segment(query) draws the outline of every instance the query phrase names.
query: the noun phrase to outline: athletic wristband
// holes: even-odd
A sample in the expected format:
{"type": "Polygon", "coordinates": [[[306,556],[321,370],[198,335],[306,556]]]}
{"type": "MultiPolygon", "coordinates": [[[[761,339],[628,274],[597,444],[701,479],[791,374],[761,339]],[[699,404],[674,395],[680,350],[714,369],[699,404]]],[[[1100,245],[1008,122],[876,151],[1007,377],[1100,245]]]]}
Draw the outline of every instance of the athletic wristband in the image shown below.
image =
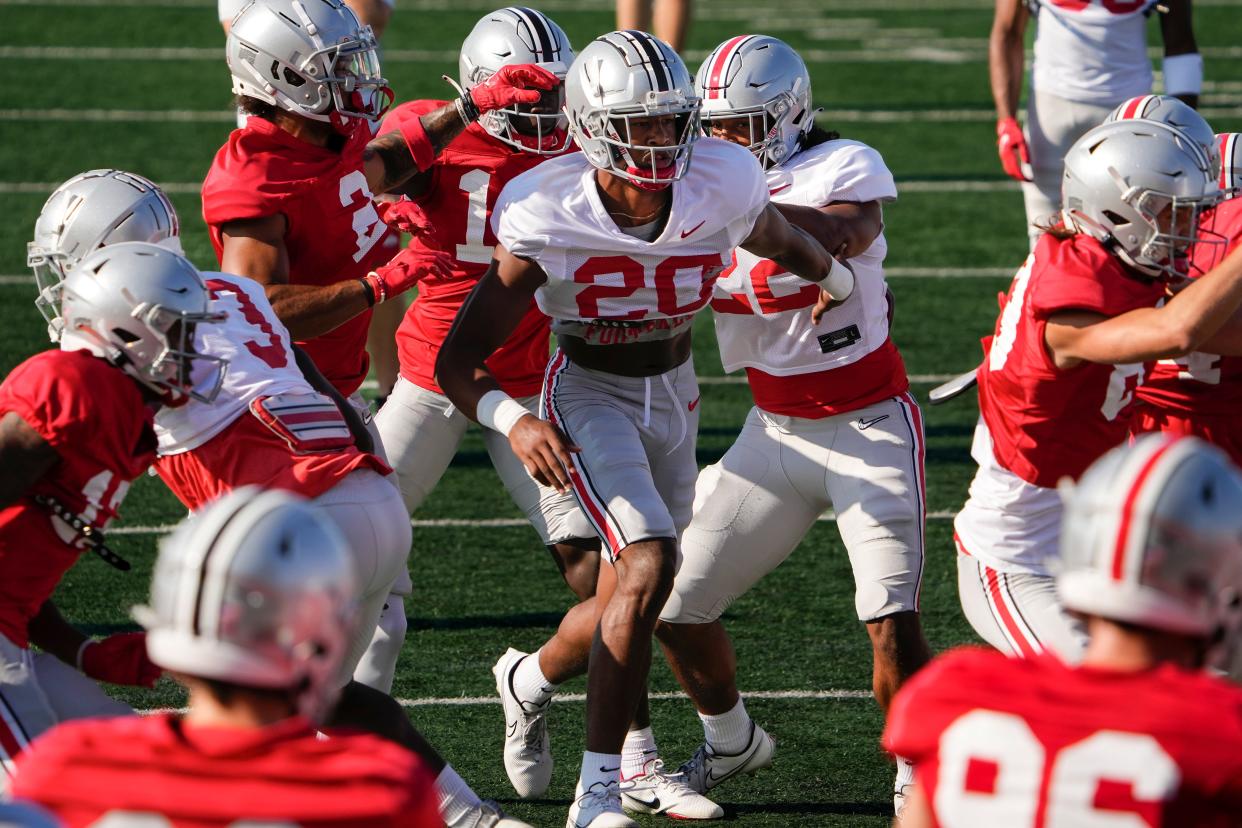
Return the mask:
{"type": "Polygon", "coordinates": [[[527,409],[503,391],[499,390],[493,390],[484,394],[477,404],[476,413],[476,420],[481,425],[499,432],[507,436],[517,422],[523,417],[530,413],[527,409]]]}
{"type": "Polygon", "coordinates": [[[417,167],[421,171],[426,171],[434,165],[436,153],[435,149],[421,122],[420,116],[412,113],[398,112],[395,119],[395,126],[405,142],[417,167]]]}
{"type": "Polygon", "coordinates": [[[88,647],[95,643],[94,639],[88,637],[82,642],[77,651],[75,658],[75,667],[80,672],[84,672],[83,667],[83,659],[84,653],[88,647]]]}
{"type": "Polygon", "coordinates": [[[1164,57],[1162,69],[1165,93],[1169,95],[1200,95],[1202,88],[1204,71],[1202,56],[1198,53],[1186,53],[1164,57]]]}
{"type": "Polygon", "coordinates": [[[477,106],[470,96],[469,92],[465,92],[455,100],[455,104],[458,112],[463,122],[467,125],[471,124],[477,121],[481,114],[477,106]]]}
{"type": "Polygon", "coordinates": [[[855,289],[855,275],[849,268],[834,257],[830,257],[831,265],[828,275],[820,282],[820,286],[830,294],[834,301],[846,301],[855,289]]]}
{"type": "Polygon", "coordinates": [[[369,307],[374,307],[377,299],[376,292],[371,279],[367,277],[362,277],[357,279],[362,285],[364,290],[364,294],[369,307]]]}

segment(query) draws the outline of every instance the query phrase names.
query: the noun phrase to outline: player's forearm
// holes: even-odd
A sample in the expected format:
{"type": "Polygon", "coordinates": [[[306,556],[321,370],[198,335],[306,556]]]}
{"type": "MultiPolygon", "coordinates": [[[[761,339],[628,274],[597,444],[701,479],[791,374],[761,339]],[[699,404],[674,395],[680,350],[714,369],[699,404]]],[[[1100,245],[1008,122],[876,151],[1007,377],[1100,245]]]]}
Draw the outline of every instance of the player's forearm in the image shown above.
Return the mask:
{"type": "Polygon", "coordinates": [[[278,284],[265,286],[267,296],[278,317],[295,340],[304,341],[329,332],[366,310],[370,307],[366,289],[359,280],[352,279],[324,286],[278,284]]]}
{"type": "Polygon", "coordinates": [[[62,615],[49,598],[41,607],[28,624],[27,632],[30,642],[67,664],[76,668],[77,664],[77,655],[87,636],[70,624],[62,615]]]}
{"type": "Polygon", "coordinates": [[[820,243],[799,226],[789,224],[789,231],[781,250],[769,258],[790,272],[809,281],[822,282],[829,274],[831,267],[831,258],[820,243]]]}
{"type": "Polygon", "coordinates": [[[865,252],[883,228],[880,206],[874,201],[863,203],[837,203],[821,209],[802,206],[772,203],[791,224],[808,232],[826,251],[841,258],[851,258],[865,252]]]}
{"type": "Polygon", "coordinates": [[[379,136],[369,142],[364,152],[364,170],[372,192],[378,194],[398,190],[412,178],[430,168],[436,156],[467,127],[454,104],[447,104],[432,112],[417,118],[411,115],[397,121],[397,129],[379,136]]]}
{"type": "Polygon", "coordinates": [[[1178,352],[1167,356],[1174,356],[1197,350],[1210,350],[1205,346],[1214,345],[1224,347],[1229,340],[1227,335],[1218,342],[1211,341],[1236,314],[1242,304],[1242,247],[1239,247],[1210,272],[1196,280],[1171,299],[1158,312],[1169,320],[1167,326],[1177,339],[1174,343],[1178,352]]]}
{"type": "Polygon", "coordinates": [[[994,28],[989,44],[989,73],[991,89],[998,120],[1017,117],[1024,73],[1024,63],[1025,57],[1022,31],[1010,28],[999,32],[994,28]]]}

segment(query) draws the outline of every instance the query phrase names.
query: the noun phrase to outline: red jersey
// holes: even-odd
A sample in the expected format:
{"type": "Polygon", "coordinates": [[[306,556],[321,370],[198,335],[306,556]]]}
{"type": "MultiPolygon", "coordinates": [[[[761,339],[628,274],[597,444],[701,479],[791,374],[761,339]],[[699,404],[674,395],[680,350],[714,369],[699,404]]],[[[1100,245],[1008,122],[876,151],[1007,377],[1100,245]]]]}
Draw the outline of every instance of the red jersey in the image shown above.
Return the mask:
{"type": "Polygon", "coordinates": [[[10,793],[48,808],[70,828],[107,825],[109,814],[121,825],[159,825],[174,828],[224,828],[241,825],[273,825],[336,828],[442,828],[432,778],[415,755],[390,742],[365,734],[334,735],[321,741],[307,721],[296,717],[267,727],[250,729],[191,727],[174,714],[63,723],[36,740],[19,759],[10,793]]]}
{"type": "Polygon", "coordinates": [[[1062,240],[1045,233],[1014,279],[992,337],[984,340],[985,358],[978,373],[980,410],[993,440],[995,456],[1000,465],[1034,486],[1054,487],[1062,476],[1077,479],[1096,458],[1123,441],[1128,431],[1136,388],[1150,370],[1150,364],[1109,365],[1085,362],[1065,370],[1055,367],[1043,337],[1048,318],[1059,311],[1083,310],[1111,317],[1139,308],[1156,306],[1165,294],[1164,284],[1132,273],[1094,239],[1081,234],[1062,240]]]}
{"type": "Polygon", "coordinates": [[[889,713],[884,747],[912,761],[937,826],[1023,826],[1027,828],[1100,825],[1204,827],[1238,825],[1242,804],[1242,688],[1220,679],[1170,665],[1129,673],[1066,666],[1049,655],[1017,660],[991,650],[963,648],[942,656],[915,676],[898,694],[889,713]]]}
{"type": "MultiPolygon", "coordinates": [[[[1188,415],[1211,417],[1228,417],[1235,423],[1239,422],[1238,413],[1242,404],[1242,357],[1225,357],[1197,352],[1182,357],[1159,361],[1150,377],[1139,390],[1138,397],[1142,402],[1188,415]]],[[[1200,224],[1201,230],[1224,239],[1226,253],[1233,250],[1242,240],[1242,198],[1233,198],[1218,205],[1203,216],[1200,224]]],[[[1192,250],[1192,273],[1206,273],[1221,261],[1222,253],[1218,245],[1201,245],[1192,250]]]]}
{"type": "MultiPolygon", "coordinates": [[[[433,378],[437,354],[461,305],[490,265],[496,240],[489,223],[495,200],[508,181],[544,161],[547,157],[518,150],[492,137],[479,124],[471,124],[440,153],[430,172],[430,181],[426,191],[414,199],[434,219],[438,244],[454,254],[455,265],[450,278],[429,277],[419,282],[418,293],[396,334],[401,374],[413,384],[441,394],[433,378]]],[[[505,392],[517,398],[539,394],[549,355],[549,321],[532,300],[524,318],[506,341],[485,363],[505,392]]],[[[402,113],[426,114],[443,106],[444,101],[426,100],[403,103],[389,117],[402,113]]],[[[417,237],[411,244],[415,249],[426,245],[417,237]]]]}
{"type": "MultiPolygon", "coordinates": [[[[221,225],[233,221],[283,214],[288,224],[284,238],[289,260],[289,283],[324,286],[362,277],[392,255],[380,242],[389,230],[376,213],[363,169],[362,153],[369,138],[369,130],[358,129],[339,152],[304,142],[262,118],[251,117],[243,129],[235,130],[216,156],[204,182],[202,193],[203,213],[218,260],[223,256],[221,225]]],[[[371,312],[367,310],[329,332],[300,343],[327,379],[346,397],[358,389],[367,373],[369,361],[365,346],[371,312]]]]}
{"type": "Polygon", "coordinates": [[[113,519],[131,481],[144,472],[155,458],[156,440],[152,425],[153,415],[135,381],[114,366],[84,350],[72,351],[49,350],[31,357],[14,369],[0,385],[0,416],[14,411],[58,453],[61,459],[19,499],[0,511],[0,632],[18,646],[27,647],[27,624],[83,550],[74,531],[33,500],[37,495],[50,496],[101,530],[113,519]]]}

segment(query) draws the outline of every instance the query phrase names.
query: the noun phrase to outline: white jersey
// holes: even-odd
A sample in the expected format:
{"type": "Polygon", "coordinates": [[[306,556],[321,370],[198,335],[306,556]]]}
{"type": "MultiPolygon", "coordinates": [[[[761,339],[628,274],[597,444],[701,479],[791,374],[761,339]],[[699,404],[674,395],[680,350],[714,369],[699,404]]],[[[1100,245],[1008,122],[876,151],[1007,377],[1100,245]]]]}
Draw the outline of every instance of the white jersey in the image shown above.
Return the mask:
{"type": "Polygon", "coordinates": [[[602,204],[595,180],[595,169],[580,152],[548,160],[506,184],[491,215],[497,241],[514,254],[537,261],[548,279],[535,294],[540,309],[553,319],[553,331],[581,336],[594,345],[659,338],[684,325],[709,301],[713,282],[729,262],[732,249],[747,238],[768,201],[768,190],[759,162],[744,148],[718,139],[702,138],[696,143],[686,176],[672,184],[672,207],[662,235],[649,242],[622,233],[602,204]],[[605,324],[577,324],[599,320],[605,324]]]}
{"type": "MultiPolygon", "coordinates": [[[[883,266],[888,247],[882,231],[864,252],[848,261],[856,275],[856,288],[844,304],[829,311],[819,325],[812,324],[810,310],[819,296],[819,287],[785,271],[772,261],[738,248],[734,254],[734,265],[716,282],[712,304],[722,362],[727,372],[754,367],[777,377],[824,371],[856,362],[883,345],[888,339],[888,306],[883,266]]],[[[819,208],[836,201],[893,201],[898,197],[894,179],[877,151],[857,141],[837,139],[808,148],[767,173],[767,185],[773,202],[819,208]]]]}
{"type": "Polygon", "coordinates": [[[179,454],[200,447],[246,412],[251,402],[258,397],[292,393],[316,393],[296,364],[289,334],[274,312],[261,285],[250,279],[234,275],[203,272],[211,296],[210,311],[227,313],[223,324],[199,326],[195,346],[200,353],[229,360],[223,384],[215,400],[209,404],[193,400],[181,407],[161,409],[155,419],[159,455],[179,454]]]}
{"type": "Polygon", "coordinates": [[[1112,105],[1134,96],[1151,93],[1152,87],[1152,67],[1146,51],[1146,21],[1157,0],[1041,0],[1037,7],[1037,26],[1032,73],[1032,89],[1074,101],[1112,105]]]}

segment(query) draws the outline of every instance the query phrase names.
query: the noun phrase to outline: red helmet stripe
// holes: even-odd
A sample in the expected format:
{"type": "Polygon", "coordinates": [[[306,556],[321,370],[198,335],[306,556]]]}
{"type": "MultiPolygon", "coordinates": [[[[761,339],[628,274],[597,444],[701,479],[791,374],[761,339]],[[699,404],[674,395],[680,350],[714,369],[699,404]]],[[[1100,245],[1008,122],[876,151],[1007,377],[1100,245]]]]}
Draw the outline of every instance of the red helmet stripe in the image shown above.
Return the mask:
{"type": "Polygon", "coordinates": [[[1170,439],[1158,448],[1144,463],[1127,492],[1123,503],[1122,512],[1112,559],[1111,576],[1114,581],[1123,581],[1125,575],[1127,548],[1130,543],[1133,524],[1133,512],[1156,466],[1167,451],[1179,442],[1177,439],[1170,439]]]}
{"type": "Polygon", "coordinates": [[[740,44],[751,36],[749,35],[740,35],[732,38],[720,47],[716,59],[712,65],[706,86],[706,90],[708,98],[721,98],[725,96],[721,87],[721,79],[725,72],[732,56],[740,44]]]}
{"type": "Polygon", "coordinates": [[[1141,113],[1145,110],[1146,104],[1154,96],[1146,95],[1144,96],[1137,96],[1127,101],[1120,117],[1121,120],[1127,120],[1142,117],[1141,113]]]}
{"type": "Polygon", "coordinates": [[[1221,161],[1221,166],[1218,184],[1221,189],[1225,190],[1238,185],[1240,182],[1234,179],[1241,178],[1235,172],[1237,145],[1242,133],[1222,133],[1218,136],[1221,161]]]}

